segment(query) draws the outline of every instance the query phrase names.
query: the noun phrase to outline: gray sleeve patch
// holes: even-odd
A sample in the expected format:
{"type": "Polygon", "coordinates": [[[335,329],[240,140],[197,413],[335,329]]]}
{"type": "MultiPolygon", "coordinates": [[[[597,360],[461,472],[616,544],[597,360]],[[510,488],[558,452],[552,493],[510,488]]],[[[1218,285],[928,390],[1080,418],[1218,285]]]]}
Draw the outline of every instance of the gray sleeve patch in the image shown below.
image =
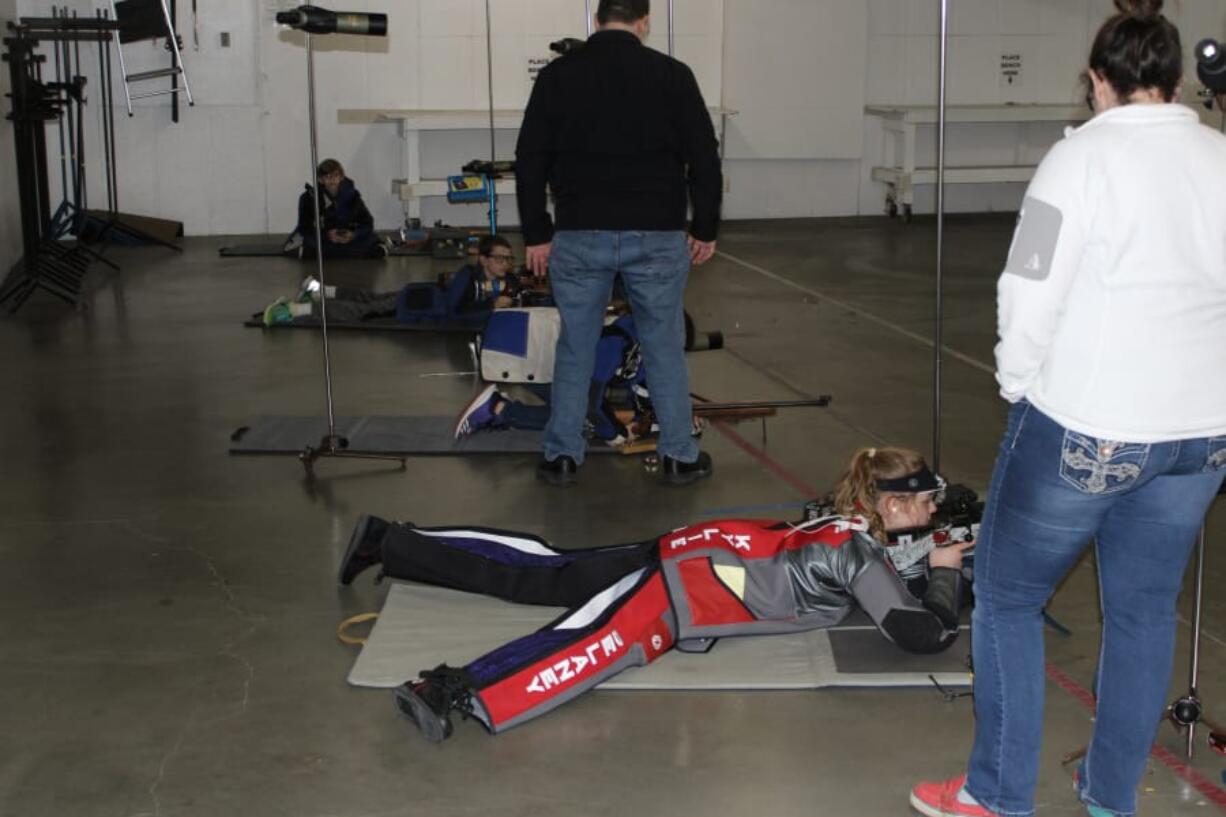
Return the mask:
{"type": "Polygon", "coordinates": [[[1063,221],[1063,215],[1060,209],[1044,201],[1031,197],[1025,197],[1006,266],[1005,272],[1038,281],[1044,280],[1049,276],[1063,221]]]}

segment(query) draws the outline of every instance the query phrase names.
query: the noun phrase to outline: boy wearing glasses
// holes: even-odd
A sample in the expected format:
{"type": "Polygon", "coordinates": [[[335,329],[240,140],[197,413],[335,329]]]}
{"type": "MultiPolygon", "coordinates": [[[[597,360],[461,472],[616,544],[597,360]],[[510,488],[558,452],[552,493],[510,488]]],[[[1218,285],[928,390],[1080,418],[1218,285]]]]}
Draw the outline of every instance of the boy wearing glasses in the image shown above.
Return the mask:
{"type": "MultiPolygon", "coordinates": [[[[510,274],[515,261],[509,241],[498,234],[482,238],[478,248],[477,262],[467,264],[457,270],[444,286],[423,282],[411,282],[398,291],[381,293],[355,288],[327,286],[329,319],[341,322],[359,322],[379,318],[395,317],[400,323],[471,321],[474,325],[482,323],[493,309],[511,306],[521,287],[517,279],[510,274]]],[[[312,277],[307,277],[297,299],[280,298],[264,310],[265,325],[292,322],[295,318],[318,317],[319,282],[312,277]]]]}

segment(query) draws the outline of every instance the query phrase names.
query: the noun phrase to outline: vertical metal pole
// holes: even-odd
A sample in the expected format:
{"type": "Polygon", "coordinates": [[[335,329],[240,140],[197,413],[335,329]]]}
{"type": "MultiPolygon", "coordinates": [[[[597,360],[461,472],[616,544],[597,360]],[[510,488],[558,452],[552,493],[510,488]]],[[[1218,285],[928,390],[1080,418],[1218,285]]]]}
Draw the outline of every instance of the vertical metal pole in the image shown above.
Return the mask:
{"type": "MultiPolygon", "coordinates": [[[[102,43],[105,51],[105,64],[104,87],[105,91],[104,104],[109,114],[109,122],[108,129],[110,136],[109,170],[113,194],[109,212],[114,213],[118,211],[118,187],[117,174],[115,128],[115,116],[113,86],[113,67],[110,57],[112,44],[115,38],[109,38],[102,43]]],[[[103,15],[105,19],[111,19],[111,15],[104,10],[103,15]]]]}
{"type": "MultiPolygon", "coordinates": [[[[1190,665],[1190,697],[1196,699],[1198,695],[1198,684],[1203,598],[1205,555],[1205,530],[1202,526],[1197,547],[1197,561],[1195,579],[1194,609],[1192,630],[1193,638],[1190,665]]],[[[1186,756],[1189,761],[1193,759],[1196,722],[1188,724],[1186,739],[1186,756]]]]}
{"type": "MultiPolygon", "coordinates": [[[[67,164],[64,124],[64,117],[57,117],[57,124],[60,152],[61,184],[62,202],[68,202],[68,187],[67,164]]],[[[58,46],[52,49],[54,57],[55,79],[56,83],[65,81],[61,62],[62,50],[58,46]]],[[[53,6],[52,11],[53,18],[58,18],[60,14],[58,8],[53,6]]]]}
{"type": "MultiPolygon", "coordinates": [[[[113,201],[112,180],[110,169],[110,151],[107,102],[105,93],[106,79],[106,69],[104,47],[104,41],[98,40],[98,46],[101,122],[101,129],[103,140],[102,146],[107,197],[107,212],[113,212],[112,201],[113,201]]],[[[95,18],[100,21],[102,17],[102,10],[95,10],[95,18]]]]}
{"type": "Polygon", "coordinates": [[[488,188],[490,232],[497,235],[497,213],[496,180],[494,173],[494,165],[496,161],[495,104],[494,95],[494,82],[493,61],[491,0],[486,0],[487,51],[489,109],[490,163],[489,173],[486,178],[488,188]]]}
{"type": "Polygon", "coordinates": [[[309,176],[313,181],[313,204],[315,215],[315,251],[317,259],[317,275],[320,286],[320,308],[328,423],[328,433],[329,447],[334,444],[336,436],[327,316],[327,290],[324,268],[320,199],[321,193],[317,172],[318,164],[318,142],[316,120],[315,87],[312,33],[305,31],[307,59],[308,105],[311,167],[309,176]]]}
{"type": "Polygon", "coordinates": [[[943,312],[943,270],[944,254],[945,174],[947,95],[948,23],[949,7],[948,0],[941,0],[941,12],[940,27],[941,33],[939,77],[938,165],[936,197],[937,241],[934,338],[932,464],[934,471],[940,470],[941,446],[943,312]]]}
{"type": "Polygon", "coordinates": [[[590,37],[593,32],[593,14],[591,6],[591,0],[585,0],[586,28],[587,37],[590,37]]]}
{"type": "MultiPolygon", "coordinates": [[[[167,23],[169,35],[167,45],[173,48],[171,68],[179,68],[182,62],[178,59],[177,42],[177,9],[175,0],[169,0],[169,14],[167,18],[167,23]]],[[[177,75],[171,75],[170,80],[171,84],[172,122],[179,123],[179,118],[178,84],[177,75]]]]}
{"type": "Polygon", "coordinates": [[[669,0],[668,5],[668,52],[670,56],[675,56],[674,14],[674,0],[669,0]]]}
{"type": "MultiPolygon", "coordinates": [[[[75,207],[80,204],[80,198],[78,164],[76,152],[77,141],[76,132],[77,122],[75,116],[75,110],[72,105],[70,96],[66,92],[64,96],[65,102],[61,118],[65,124],[67,139],[67,154],[69,170],[69,178],[72,190],[72,202],[75,207]]],[[[63,70],[62,80],[67,83],[72,80],[71,53],[71,44],[68,40],[54,46],[60,51],[60,58],[56,62],[57,76],[62,59],[63,70]]],[[[67,18],[67,9],[63,14],[67,18]]]]}
{"type": "Polygon", "coordinates": [[[496,159],[495,122],[493,73],[492,27],[491,0],[486,0],[487,48],[488,87],[489,105],[490,156],[491,166],[491,174],[493,170],[492,166],[496,159]]]}
{"type": "MultiPolygon", "coordinates": [[[[77,203],[77,211],[76,218],[83,218],[85,210],[88,209],[88,180],[86,172],[86,163],[84,135],[84,95],[82,100],[75,102],[77,123],[78,155],[78,172],[80,179],[80,199],[77,203]]],[[[73,42],[74,70],[77,75],[83,73],[80,50],[80,40],[73,42]]],[[[79,13],[74,9],[71,15],[75,22],[79,13]]]]}

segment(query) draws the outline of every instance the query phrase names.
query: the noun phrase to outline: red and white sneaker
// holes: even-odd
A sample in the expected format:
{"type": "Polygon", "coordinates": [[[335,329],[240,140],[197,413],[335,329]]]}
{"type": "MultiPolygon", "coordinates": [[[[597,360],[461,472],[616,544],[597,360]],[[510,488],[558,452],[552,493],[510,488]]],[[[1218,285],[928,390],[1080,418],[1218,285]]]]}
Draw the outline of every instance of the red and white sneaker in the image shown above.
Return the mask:
{"type": "Polygon", "coordinates": [[[958,797],[965,783],[966,774],[951,779],[940,781],[921,782],[912,789],[909,801],[915,810],[928,817],[1000,817],[995,813],[975,803],[964,802],[958,797]]]}

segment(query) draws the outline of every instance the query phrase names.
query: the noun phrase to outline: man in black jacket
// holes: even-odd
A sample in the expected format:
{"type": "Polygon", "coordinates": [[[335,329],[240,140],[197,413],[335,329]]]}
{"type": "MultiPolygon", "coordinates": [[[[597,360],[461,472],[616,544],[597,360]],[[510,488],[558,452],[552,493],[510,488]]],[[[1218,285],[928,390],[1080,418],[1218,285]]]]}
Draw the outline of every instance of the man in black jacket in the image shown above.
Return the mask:
{"type": "Polygon", "coordinates": [[[714,254],[723,187],[715,130],[693,74],[684,64],[642,45],[649,29],[649,0],[601,0],[596,13],[598,30],[583,47],[554,61],[539,74],[525,113],[517,147],[517,193],[529,268],[538,276],[549,274],[562,323],[555,364],[552,411],[537,475],[554,484],[569,485],[584,457],[583,429],[595,352],[615,278],[622,277],[638,329],[660,432],[661,473],[666,482],[683,484],[709,475],[713,466],[692,435],[691,407],[684,351],[683,294],[690,264],[702,264],[714,254]],[[546,184],[555,196],[556,228],[546,209],[546,184]],[[692,225],[686,234],[687,198],[693,209],[692,225]]]}

